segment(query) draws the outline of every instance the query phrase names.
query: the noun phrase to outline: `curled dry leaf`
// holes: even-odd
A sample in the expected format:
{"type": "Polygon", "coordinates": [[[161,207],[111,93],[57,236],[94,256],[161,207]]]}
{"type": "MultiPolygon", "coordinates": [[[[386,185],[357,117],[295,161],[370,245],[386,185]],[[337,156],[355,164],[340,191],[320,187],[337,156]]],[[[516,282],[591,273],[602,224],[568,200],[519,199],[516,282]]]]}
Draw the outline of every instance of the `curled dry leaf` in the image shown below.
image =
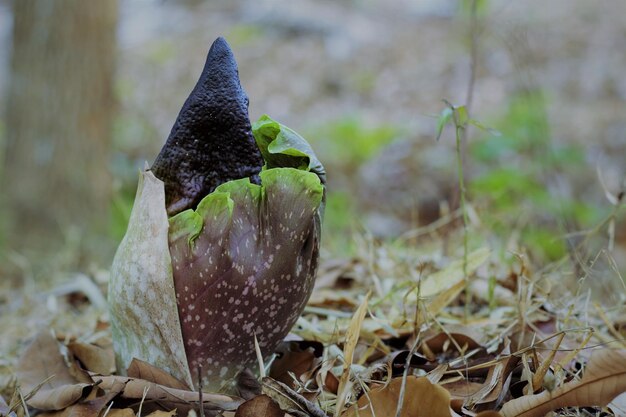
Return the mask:
{"type": "Polygon", "coordinates": [[[176,409],[168,411],[158,410],[157,410],[147,415],[146,417],[170,417],[175,416],[177,415],[177,411],[176,409]]]}
{"type": "Polygon", "coordinates": [[[68,344],[68,348],[72,353],[83,365],[86,370],[99,374],[105,375],[114,372],[116,368],[114,354],[112,348],[109,349],[92,344],[79,342],[73,342],[68,344]]]}
{"type": "Polygon", "coordinates": [[[183,390],[188,390],[191,388],[183,383],[166,372],[149,364],[148,363],[134,358],[127,371],[127,375],[130,377],[143,380],[167,387],[183,390]]]}
{"type": "Polygon", "coordinates": [[[75,403],[89,394],[94,384],[86,374],[77,369],[71,370],[66,364],[63,356],[60,352],[57,340],[48,332],[44,332],[38,334],[24,351],[18,362],[16,375],[22,391],[27,399],[27,404],[32,407],[44,410],[61,410],[75,403]]]}
{"type": "Polygon", "coordinates": [[[476,349],[482,347],[483,337],[475,330],[468,326],[454,325],[448,325],[446,328],[446,332],[428,332],[423,336],[424,342],[433,353],[443,353],[446,349],[446,347],[455,350],[457,345],[462,348],[466,346],[466,350],[476,349]],[[450,339],[454,339],[454,342],[450,339]]]}
{"type": "Polygon", "coordinates": [[[291,342],[284,342],[277,348],[276,352],[282,355],[274,361],[271,366],[269,376],[276,380],[291,386],[293,386],[294,381],[291,375],[293,374],[298,380],[304,375],[315,368],[316,364],[319,363],[323,349],[323,345],[318,342],[301,342],[293,341],[291,342]]]}
{"type": "Polygon", "coordinates": [[[43,413],[38,416],[44,417],[90,417],[99,416],[106,409],[108,404],[116,397],[123,386],[118,385],[103,395],[99,390],[95,389],[84,399],[61,410],[43,413]]]}
{"type": "MultiPolygon", "coordinates": [[[[408,376],[406,381],[405,394],[400,417],[450,417],[450,395],[444,388],[432,383],[425,377],[408,376]]],[[[364,395],[340,416],[344,417],[354,417],[395,416],[397,409],[402,383],[402,377],[392,379],[389,384],[381,388],[377,388],[364,395]]]]}
{"type": "Polygon", "coordinates": [[[581,380],[569,382],[552,391],[545,391],[540,394],[525,396],[507,402],[500,411],[504,417],[538,417],[558,408],[571,407],[605,406],[618,396],[626,391],[626,350],[614,350],[605,349],[594,351],[581,380]]]}
{"type": "MultiPolygon", "coordinates": [[[[124,387],[119,392],[119,397],[128,400],[135,400],[139,402],[143,400],[157,402],[165,408],[170,409],[178,408],[181,412],[186,409],[190,409],[197,406],[199,402],[199,393],[195,391],[177,389],[167,387],[147,381],[123,376],[102,376],[95,378],[98,383],[100,388],[106,391],[120,384],[124,387]]],[[[219,411],[226,410],[234,411],[243,402],[240,398],[218,394],[202,393],[203,408],[206,410],[215,410],[219,411]]]]}
{"type": "Polygon", "coordinates": [[[235,417],[283,417],[285,413],[280,408],[271,398],[265,395],[261,395],[247,401],[240,406],[235,413],[235,417]]]}
{"type": "Polygon", "coordinates": [[[106,415],[106,417],[136,417],[136,415],[133,409],[129,408],[125,408],[121,409],[111,409],[106,415]]]}
{"type": "MultiPolygon", "coordinates": [[[[400,351],[394,352],[388,356],[387,361],[390,365],[392,370],[392,375],[396,376],[404,374],[404,369],[407,363],[407,357],[411,352],[408,350],[404,350],[400,351]]],[[[421,354],[415,351],[410,358],[409,366],[413,368],[417,368],[429,371],[436,368],[436,365],[430,362],[421,354]]]]}
{"type": "Polygon", "coordinates": [[[249,400],[261,394],[261,384],[258,378],[249,368],[245,368],[238,376],[237,382],[236,386],[238,394],[241,398],[245,400],[249,400]]]}
{"type": "Polygon", "coordinates": [[[296,392],[286,385],[271,378],[267,377],[262,380],[262,392],[276,402],[282,410],[287,412],[291,415],[299,417],[327,417],[327,415],[316,405],[300,394],[296,392]]]}
{"type": "Polygon", "coordinates": [[[510,376],[520,359],[514,356],[507,356],[491,364],[483,382],[474,382],[465,378],[448,384],[444,382],[440,384],[449,391],[452,397],[453,408],[458,411],[463,407],[471,409],[476,405],[480,405],[479,409],[492,408],[496,408],[508,390],[510,380],[510,376]]]}

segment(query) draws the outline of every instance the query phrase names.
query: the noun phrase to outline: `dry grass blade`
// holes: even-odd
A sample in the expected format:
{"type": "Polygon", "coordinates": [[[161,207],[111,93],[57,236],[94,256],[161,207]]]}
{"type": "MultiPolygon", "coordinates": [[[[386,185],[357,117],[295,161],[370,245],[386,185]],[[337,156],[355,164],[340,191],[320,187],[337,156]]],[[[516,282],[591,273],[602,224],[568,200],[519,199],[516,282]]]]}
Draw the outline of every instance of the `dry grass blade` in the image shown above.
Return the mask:
{"type": "Polygon", "coordinates": [[[262,353],[259,345],[258,340],[255,333],[254,338],[254,345],[257,359],[259,368],[260,379],[266,377],[265,368],[265,366],[262,353]]]}
{"type": "Polygon", "coordinates": [[[560,334],[560,335],[555,343],[554,347],[550,352],[548,356],[541,364],[533,376],[532,383],[532,387],[534,391],[541,387],[542,383],[559,348],[565,336],[565,333],[560,334]]]}
{"type": "Polygon", "coordinates": [[[263,393],[275,401],[282,410],[299,417],[328,417],[320,408],[284,384],[269,377],[264,378],[262,387],[263,393]]]}
{"type": "Polygon", "coordinates": [[[418,334],[407,356],[403,373],[402,380],[395,417],[401,417],[402,407],[404,403],[404,399],[408,374],[410,367],[411,360],[416,351],[419,344],[420,340],[419,334],[418,334]]]}
{"type": "Polygon", "coordinates": [[[355,313],[347,330],[346,334],[346,338],[343,351],[343,355],[344,361],[342,374],[339,383],[338,394],[338,398],[335,411],[335,415],[340,415],[344,406],[347,395],[348,394],[346,388],[350,375],[350,367],[353,361],[354,353],[359,337],[361,327],[367,311],[368,303],[371,291],[367,293],[367,294],[359,307],[355,313]]]}
{"type": "Polygon", "coordinates": [[[585,337],[578,347],[570,352],[562,359],[557,364],[556,371],[565,368],[568,363],[570,363],[587,344],[590,341],[594,334],[594,332],[590,330],[585,337]]]}

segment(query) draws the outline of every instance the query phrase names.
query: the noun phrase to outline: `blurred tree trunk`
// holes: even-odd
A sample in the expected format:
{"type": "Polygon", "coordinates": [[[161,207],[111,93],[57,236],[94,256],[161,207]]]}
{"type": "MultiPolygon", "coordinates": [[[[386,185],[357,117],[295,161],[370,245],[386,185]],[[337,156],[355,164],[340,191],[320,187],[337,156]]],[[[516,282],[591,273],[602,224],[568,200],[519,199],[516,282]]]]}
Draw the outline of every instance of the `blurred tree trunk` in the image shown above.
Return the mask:
{"type": "Polygon", "coordinates": [[[69,234],[77,234],[82,238],[100,229],[107,222],[111,182],[109,172],[109,153],[114,101],[113,93],[117,16],[117,0],[94,1],[74,0],[15,0],[13,4],[14,20],[10,86],[8,93],[5,159],[1,193],[8,219],[8,246],[18,249],[37,247],[54,251],[61,247],[69,234]]]}

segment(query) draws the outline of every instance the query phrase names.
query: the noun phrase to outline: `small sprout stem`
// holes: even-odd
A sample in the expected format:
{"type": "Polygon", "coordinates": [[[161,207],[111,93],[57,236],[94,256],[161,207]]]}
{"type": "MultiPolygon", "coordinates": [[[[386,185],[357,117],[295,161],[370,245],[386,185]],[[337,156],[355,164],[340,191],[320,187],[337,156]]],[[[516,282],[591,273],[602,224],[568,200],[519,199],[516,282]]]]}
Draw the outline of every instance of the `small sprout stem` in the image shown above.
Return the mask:
{"type": "Polygon", "coordinates": [[[470,315],[471,293],[469,279],[467,271],[468,257],[468,231],[469,219],[466,201],[466,194],[464,172],[464,163],[462,141],[462,131],[466,128],[467,120],[467,113],[463,120],[459,116],[459,108],[454,107],[450,102],[443,100],[452,111],[452,116],[455,129],[457,164],[457,171],[459,187],[460,201],[460,206],[462,214],[463,224],[463,273],[466,284],[465,293],[466,297],[465,304],[465,312],[466,320],[470,315]]]}

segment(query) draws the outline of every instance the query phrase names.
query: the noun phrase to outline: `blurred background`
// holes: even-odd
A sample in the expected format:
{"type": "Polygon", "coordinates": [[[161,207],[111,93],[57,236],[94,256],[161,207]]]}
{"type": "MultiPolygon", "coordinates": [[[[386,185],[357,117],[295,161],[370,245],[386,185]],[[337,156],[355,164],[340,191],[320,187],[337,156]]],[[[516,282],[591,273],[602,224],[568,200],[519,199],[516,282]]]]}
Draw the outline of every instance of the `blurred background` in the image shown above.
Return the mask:
{"type": "Polygon", "coordinates": [[[496,246],[525,253],[538,264],[571,256],[573,244],[592,233],[599,243],[587,252],[591,257],[604,247],[625,271],[626,223],[616,207],[623,195],[626,166],[626,1],[591,2],[582,0],[391,0],[230,0],[226,1],[112,0],[89,2],[78,0],[0,0],[0,277],[47,279],[61,271],[106,271],[124,233],[134,197],[139,170],[158,154],[183,103],[199,76],[210,44],[218,35],[227,38],[238,61],[242,85],[249,96],[252,121],[266,113],[297,131],[310,141],[330,174],[324,258],[352,256],[357,236],[416,244],[443,229],[425,227],[455,212],[459,201],[454,129],[447,127],[436,141],[437,115],[445,108],[444,99],[456,105],[467,105],[471,117],[492,129],[467,128],[464,161],[473,227],[488,231],[496,246]]]}

